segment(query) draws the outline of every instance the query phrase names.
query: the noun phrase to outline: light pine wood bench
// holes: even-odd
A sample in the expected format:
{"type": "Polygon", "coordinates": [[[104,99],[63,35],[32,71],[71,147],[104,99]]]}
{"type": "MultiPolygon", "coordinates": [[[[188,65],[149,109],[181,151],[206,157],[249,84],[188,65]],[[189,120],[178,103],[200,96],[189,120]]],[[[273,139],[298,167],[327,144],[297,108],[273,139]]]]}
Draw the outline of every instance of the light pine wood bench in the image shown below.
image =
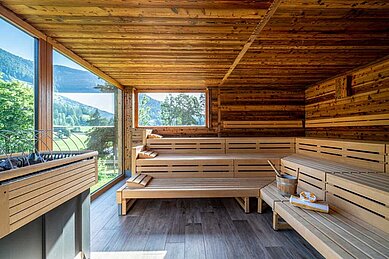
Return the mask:
{"type": "Polygon", "coordinates": [[[276,182],[275,181],[260,190],[260,196],[258,199],[258,213],[262,213],[265,205],[266,204],[271,208],[273,212],[273,216],[272,225],[274,230],[285,229],[290,228],[290,226],[285,222],[280,222],[280,220],[279,216],[275,211],[275,205],[277,202],[288,201],[289,197],[280,193],[277,188],[276,182]]]}
{"type": "Polygon", "coordinates": [[[336,173],[327,175],[327,181],[326,185],[327,199],[331,209],[329,214],[319,213],[295,207],[285,200],[274,203],[274,212],[284,220],[313,246],[324,256],[328,258],[389,258],[389,175],[381,173],[336,173]]]}
{"type": "Polygon", "coordinates": [[[126,215],[128,210],[134,203],[138,199],[180,198],[227,198],[244,197],[236,199],[247,214],[249,211],[249,198],[252,197],[258,198],[260,194],[260,189],[267,185],[275,179],[273,178],[260,177],[262,178],[153,178],[145,188],[131,188],[126,185],[117,190],[116,199],[119,206],[119,215],[126,215]]]}

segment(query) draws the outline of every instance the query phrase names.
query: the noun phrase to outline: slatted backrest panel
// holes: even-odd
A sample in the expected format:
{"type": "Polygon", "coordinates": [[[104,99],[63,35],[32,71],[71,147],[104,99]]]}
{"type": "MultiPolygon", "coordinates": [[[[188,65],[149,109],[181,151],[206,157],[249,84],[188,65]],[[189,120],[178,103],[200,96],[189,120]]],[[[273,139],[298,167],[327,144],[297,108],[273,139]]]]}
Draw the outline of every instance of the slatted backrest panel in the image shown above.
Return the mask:
{"type": "Polygon", "coordinates": [[[271,137],[266,137],[264,138],[226,138],[226,153],[240,153],[244,152],[251,153],[293,153],[295,150],[295,138],[283,137],[279,137],[275,138],[271,137]]]}
{"type": "MultiPolygon", "coordinates": [[[[271,177],[275,177],[275,175],[274,171],[271,167],[267,161],[268,159],[236,159],[234,161],[234,177],[244,177],[242,178],[251,177],[264,177],[262,176],[271,177]]],[[[278,170],[280,167],[280,159],[269,159],[272,162],[276,167],[278,170]]]]}
{"type": "Polygon", "coordinates": [[[141,159],[137,160],[137,165],[136,169],[137,173],[142,173],[150,175],[154,177],[159,177],[163,178],[168,177],[233,177],[233,159],[195,159],[187,160],[183,159],[171,160],[142,159],[141,159]]]}
{"type": "Polygon", "coordinates": [[[288,159],[281,159],[281,173],[290,175],[298,177],[298,192],[305,191],[313,192],[317,196],[319,200],[325,200],[326,198],[325,186],[326,172],[321,170],[316,169],[291,161],[286,160],[288,159]]]}
{"type": "Polygon", "coordinates": [[[330,160],[365,168],[370,172],[385,172],[385,144],[381,143],[375,143],[339,140],[327,139],[296,138],[296,153],[330,160]]]}
{"type": "Polygon", "coordinates": [[[160,153],[225,153],[225,139],[221,138],[162,138],[160,139],[147,139],[147,146],[151,149],[156,151],[160,153]]]}
{"type": "Polygon", "coordinates": [[[131,138],[132,146],[145,145],[146,143],[147,136],[151,134],[153,130],[149,129],[137,128],[132,128],[131,131],[131,138]]]}
{"type": "MultiPolygon", "coordinates": [[[[89,188],[97,182],[97,163],[96,158],[77,162],[48,170],[34,175],[24,177],[24,178],[7,182],[0,186],[1,193],[0,202],[2,210],[0,225],[0,229],[4,228],[2,225],[6,220],[9,225],[8,232],[11,232],[30,222],[68,200],[89,188]],[[5,194],[7,199],[3,198],[5,194]]],[[[7,233],[0,231],[0,238],[7,233]]]]}
{"type": "Polygon", "coordinates": [[[358,174],[346,173],[340,173],[338,174],[328,174],[326,187],[327,193],[327,201],[333,206],[349,213],[389,233],[389,175],[381,173],[362,173],[358,174]]]}

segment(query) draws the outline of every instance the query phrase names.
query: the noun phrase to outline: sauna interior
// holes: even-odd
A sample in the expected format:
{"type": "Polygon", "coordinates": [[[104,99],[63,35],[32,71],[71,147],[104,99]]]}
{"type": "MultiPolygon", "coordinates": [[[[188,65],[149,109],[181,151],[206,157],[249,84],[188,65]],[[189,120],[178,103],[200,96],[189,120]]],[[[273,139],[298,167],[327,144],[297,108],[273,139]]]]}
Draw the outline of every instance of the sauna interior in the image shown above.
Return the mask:
{"type": "Polygon", "coordinates": [[[90,0],[0,0],[0,259],[43,259],[202,258],[389,258],[389,2],[385,0],[90,0]]]}

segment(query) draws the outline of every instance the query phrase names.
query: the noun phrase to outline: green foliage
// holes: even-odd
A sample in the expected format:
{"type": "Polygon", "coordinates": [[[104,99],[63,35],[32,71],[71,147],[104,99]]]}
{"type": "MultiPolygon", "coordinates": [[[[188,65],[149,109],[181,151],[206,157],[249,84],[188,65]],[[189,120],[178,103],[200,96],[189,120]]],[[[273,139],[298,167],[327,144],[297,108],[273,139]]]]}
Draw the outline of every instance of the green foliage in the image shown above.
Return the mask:
{"type": "Polygon", "coordinates": [[[88,138],[86,142],[86,147],[91,150],[95,150],[99,152],[99,158],[112,158],[114,154],[113,151],[117,149],[117,141],[115,135],[115,127],[98,127],[105,124],[107,124],[106,119],[102,118],[96,108],[96,111],[91,117],[88,123],[92,126],[98,126],[92,128],[87,134],[88,138]]]}
{"type": "Polygon", "coordinates": [[[14,145],[5,148],[9,150],[0,150],[0,153],[7,152],[16,152],[29,151],[34,148],[33,134],[34,124],[34,94],[33,89],[26,84],[17,81],[5,82],[0,76],[0,130],[8,130],[10,133],[24,130],[31,133],[31,142],[22,141],[24,142],[16,141],[5,141],[3,135],[2,140],[9,143],[6,145],[14,145]]]}
{"type": "MultiPolygon", "coordinates": [[[[54,116],[53,114],[54,125],[59,126],[66,126],[70,127],[79,126],[94,126],[89,124],[90,119],[92,115],[96,112],[96,108],[91,107],[72,100],[68,98],[62,96],[56,95],[54,101],[54,116]]],[[[100,114],[105,120],[100,126],[107,125],[109,121],[113,118],[113,114],[101,110],[97,110],[100,114]]]]}
{"type": "Polygon", "coordinates": [[[140,101],[139,107],[138,120],[139,125],[143,126],[144,125],[150,125],[151,116],[150,114],[151,108],[149,105],[151,98],[145,95],[140,101]]]}
{"type": "Polygon", "coordinates": [[[169,94],[161,104],[161,116],[162,124],[170,126],[189,125],[202,125],[205,118],[204,117],[205,97],[203,105],[201,99],[200,100],[194,96],[187,94],[179,94],[176,96],[169,94]]]}

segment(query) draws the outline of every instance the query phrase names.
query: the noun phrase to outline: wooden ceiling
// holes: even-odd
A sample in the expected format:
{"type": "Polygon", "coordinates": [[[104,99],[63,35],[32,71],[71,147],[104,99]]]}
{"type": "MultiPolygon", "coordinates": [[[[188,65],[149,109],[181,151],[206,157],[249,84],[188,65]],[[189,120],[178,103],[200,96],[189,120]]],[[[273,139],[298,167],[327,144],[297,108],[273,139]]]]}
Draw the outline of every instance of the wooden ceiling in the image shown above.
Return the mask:
{"type": "Polygon", "coordinates": [[[385,0],[282,0],[274,14],[268,11],[272,0],[196,0],[83,0],[0,0],[1,4],[35,27],[62,44],[125,86],[133,86],[139,89],[205,88],[218,86],[303,87],[347,70],[372,61],[389,54],[389,2],[385,0]],[[253,31],[262,22],[264,26],[253,38],[253,31]],[[242,59],[237,58],[245,47],[249,47],[242,59]],[[247,46],[250,38],[254,40],[251,46],[247,46]]]}

